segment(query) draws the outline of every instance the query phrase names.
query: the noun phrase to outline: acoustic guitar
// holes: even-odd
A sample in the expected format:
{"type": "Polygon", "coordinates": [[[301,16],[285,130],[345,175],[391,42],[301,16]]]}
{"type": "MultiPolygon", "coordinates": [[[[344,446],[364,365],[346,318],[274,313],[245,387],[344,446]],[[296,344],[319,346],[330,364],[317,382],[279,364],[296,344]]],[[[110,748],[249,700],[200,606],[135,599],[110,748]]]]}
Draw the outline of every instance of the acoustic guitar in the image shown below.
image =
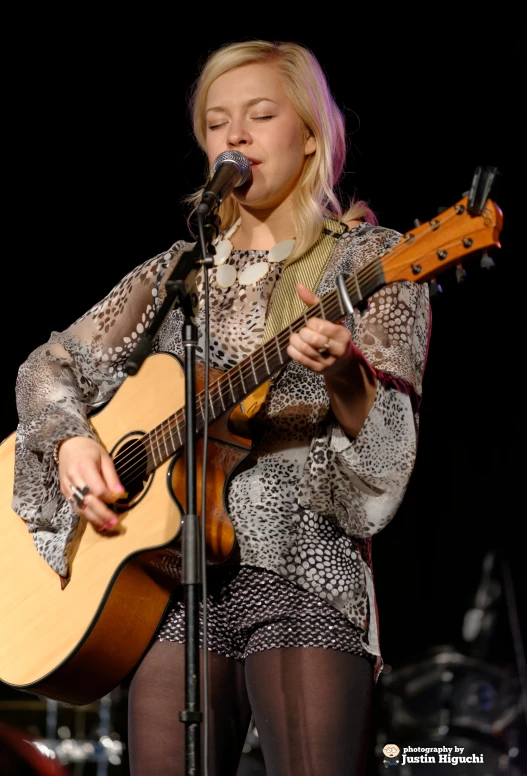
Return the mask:
{"type": "MultiPolygon", "coordinates": [[[[67,585],[38,554],[24,520],[12,510],[15,432],[0,444],[0,680],[17,689],[78,706],[91,703],[116,687],[136,665],[151,642],[179,579],[176,572],[185,502],[185,402],[184,371],[178,359],[165,353],[148,356],[138,374],[127,378],[104,409],[90,419],[101,442],[110,453],[129,496],[117,505],[123,519],[114,534],[102,535],[81,519],[74,541],[67,585]]],[[[349,277],[340,276],[336,287],[283,331],[226,373],[212,373],[208,396],[210,426],[206,475],[206,528],[208,560],[216,563],[229,562],[236,550],[236,536],[225,507],[225,493],[230,474],[251,449],[251,439],[233,432],[241,403],[289,361],[286,351],[290,335],[314,316],[337,322],[346,316],[350,304],[358,306],[380,288],[395,281],[424,282],[465,259],[469,255],[499,244],[503,215],[492,199],[484,199],[478,209],[465,197],[450,208],[404,235],[397,245],[349,277]]],[[[203,379],[198,386],[196,405],[198,435],[203,431],[206,396],[203,379]]],[[[197,494],[201,494],[201,471],[197,478],[197,494]]],[[[199,442],[197,458],[201,462],[199,442]]]]}

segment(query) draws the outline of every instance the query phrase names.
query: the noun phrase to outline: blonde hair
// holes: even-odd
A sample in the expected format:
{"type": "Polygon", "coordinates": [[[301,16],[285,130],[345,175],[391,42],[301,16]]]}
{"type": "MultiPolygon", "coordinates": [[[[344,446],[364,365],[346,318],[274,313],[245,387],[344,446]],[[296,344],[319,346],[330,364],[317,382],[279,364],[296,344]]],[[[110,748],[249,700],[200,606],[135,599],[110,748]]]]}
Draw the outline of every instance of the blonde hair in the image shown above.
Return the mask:
{"type": "MultiPolygon", "coordinates": [[[[206,97],[211,84],[219,76],[236,68],[253,63],[276,63],[282,76],[282,85],[309,134],[316,138],[316,151],[306,158],[302,174],[294,193],[294,208],[296,224],[296,245],[290,260],[299,257],[318,240],[325,216],[342,220],[362,219],[377,224],[376,216],[365,201],[352,199],[344,213],[337,187],[344,170],[347,151],[347,140],[344,115],[337,105],[330,90],[324,73],[316,57],[308,48],[293,42],[272,42],[260,40],[226,44],[210,54],[190,92],[189,103],[195,138],[204,151],[206,146],[206,97]]],[[[220,230],[229,227],[239,216],[239,206],[232,194],[222,202],[217,211],[220,221],[220,230]]],[[[193,207],[189,219],[200,201],[205,187],[203,187],[185,201],[193,207]]]]}

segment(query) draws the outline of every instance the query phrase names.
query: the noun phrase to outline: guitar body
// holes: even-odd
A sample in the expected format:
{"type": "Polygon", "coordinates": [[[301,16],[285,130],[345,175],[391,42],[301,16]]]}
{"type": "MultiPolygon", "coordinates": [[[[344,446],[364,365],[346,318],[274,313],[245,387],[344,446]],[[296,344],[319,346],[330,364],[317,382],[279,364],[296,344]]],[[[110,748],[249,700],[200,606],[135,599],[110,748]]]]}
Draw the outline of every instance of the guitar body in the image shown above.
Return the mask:
{"type": "MultiPolygon", "coordinates": [[[[169,602],[170,596],[180,581],[177,573],[182,525],[182,504],[186,504],[184,455],[174,456],[160,465],[129,503],[122,503],[119,529],[106,537],[81,520],[72,551],[69,580],[66,585],[37,552],[25,522],[11,509],[15,434],[10,435],[0,446],[0,523],[2,534],[0,593],[0,680],[17,688],[78,706],[90,703],[111,691],[132,670],[147,648],[169,602]]],[[[177,408],[184,406],[184,373],[178,359],[163,353],[148,357],[138,375],[127,378],[110,403],[90,420],[103,444],[111,454],[157,424],[177,408]]],[[[212,562],[225,562],[235,554],[235,533],[222,502],[229,473],[250,449],[249,440],[229,434],[228,421],[219,421],[209,428],[207,479],[207,557],[212,562]]],[[[198,442],[198,515],[201,501],[201,446],[198,442]]]]}

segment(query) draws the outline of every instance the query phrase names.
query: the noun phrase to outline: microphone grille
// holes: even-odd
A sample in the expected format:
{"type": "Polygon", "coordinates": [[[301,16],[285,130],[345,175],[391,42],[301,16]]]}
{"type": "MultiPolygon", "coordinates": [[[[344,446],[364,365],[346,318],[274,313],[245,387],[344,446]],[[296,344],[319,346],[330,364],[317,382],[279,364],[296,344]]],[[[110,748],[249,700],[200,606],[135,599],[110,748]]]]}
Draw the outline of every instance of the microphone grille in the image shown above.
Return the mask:
{"type": "Polygon", "coordinates": [[[226,163],[231,163],[235,165],[239,174],[239,178],[235,184],[235,187],[243,185],[248,179],[251,173],[251,168],[249,160],[241,153],[237,151],[225,151],[217,156],[213,164],[212,175],[214,175],[221,164],[226,163]]]}

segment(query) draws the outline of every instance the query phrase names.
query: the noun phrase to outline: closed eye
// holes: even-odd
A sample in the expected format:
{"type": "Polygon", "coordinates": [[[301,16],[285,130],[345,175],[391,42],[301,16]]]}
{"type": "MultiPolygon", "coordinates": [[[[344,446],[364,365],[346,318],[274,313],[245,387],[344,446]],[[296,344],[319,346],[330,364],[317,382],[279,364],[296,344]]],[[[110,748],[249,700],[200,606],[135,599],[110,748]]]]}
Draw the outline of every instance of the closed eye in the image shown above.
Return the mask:
{"type": "MultiPolygon", "coordinates": [[[[265,121],[271,119],[275,117],[274,113],[273,115],[268,115],[258,116],[252,117],[252,120],[261,121],[265,121]]],[[[220,123],[208,126],[208,130],[213,131],[219,128],[228,122],[220,122],[220,123]]]]}

